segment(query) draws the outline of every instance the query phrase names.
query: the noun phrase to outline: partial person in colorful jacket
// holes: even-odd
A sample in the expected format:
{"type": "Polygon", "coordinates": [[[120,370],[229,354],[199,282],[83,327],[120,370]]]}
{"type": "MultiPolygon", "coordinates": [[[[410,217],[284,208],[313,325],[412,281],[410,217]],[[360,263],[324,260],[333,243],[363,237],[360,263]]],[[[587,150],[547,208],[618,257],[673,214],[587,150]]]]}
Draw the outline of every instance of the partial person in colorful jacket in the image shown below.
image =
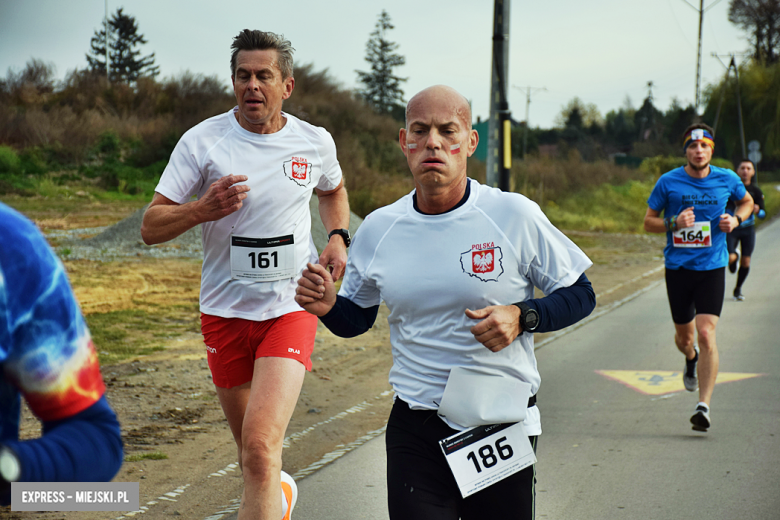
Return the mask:
{"type": "Polygon", "coordinates": [[[68,281],[64,268],[34,224],[18,212],[0,202],[0,505],[10,504],[12,482],[86,482],[109,481],[116,475],[124,459],[119,423],[105,396],[105,389],[95,348],[68,281]],[[42,435],[36,439],[19,440],[21,397],[42,423],[42,435]]]}

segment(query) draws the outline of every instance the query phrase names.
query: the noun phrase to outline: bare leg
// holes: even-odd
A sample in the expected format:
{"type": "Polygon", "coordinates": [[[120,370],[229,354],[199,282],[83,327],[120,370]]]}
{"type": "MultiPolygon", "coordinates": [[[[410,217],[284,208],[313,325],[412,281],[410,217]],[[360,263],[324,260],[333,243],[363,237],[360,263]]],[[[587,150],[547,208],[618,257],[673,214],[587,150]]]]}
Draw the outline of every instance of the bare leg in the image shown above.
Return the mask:
{"type": "Polygon", "coordinates": [[[237,453],[239,465],[242,465],[242,437],[241,433],[246,409],[250,394],[251,388],[251,381],[242,385],[228,389],[224,388],[216,387],[216,392],[237,446],[237,453]]]}
{"type": "Polygon", "coordinates": [[[687,360],[691,360],[695,358],[694,339],[695,327],[693,319],[691,322],[684,324],[679,324],[675,323],[675,343],[677,347],[685,356],[687,360]]]}
{"type": "Polygon", "coordinates": [[[265,357],[255,360],[252,384],[241,431],[242,447],[241,459],[245,486],[238,518],[242,520],[280,520],[284,514],[282,507],[280,475],[282,464],[282,446],[285,433],[299,396],[305,373],[305,367],[298,361],[284,358],[265,357]]]}
{"type": "Polygon", "coordinates": [[[716,327],[718,320],[718,316],[707,314],[701,314],[696,316],[695,322],[698,335],[698,343],[700,351],[700,358],[698,364],[699,394],[699,401],[706,403],[709,407],[718,372],[719,366],[719,356],[716,344],[716,327]]]}

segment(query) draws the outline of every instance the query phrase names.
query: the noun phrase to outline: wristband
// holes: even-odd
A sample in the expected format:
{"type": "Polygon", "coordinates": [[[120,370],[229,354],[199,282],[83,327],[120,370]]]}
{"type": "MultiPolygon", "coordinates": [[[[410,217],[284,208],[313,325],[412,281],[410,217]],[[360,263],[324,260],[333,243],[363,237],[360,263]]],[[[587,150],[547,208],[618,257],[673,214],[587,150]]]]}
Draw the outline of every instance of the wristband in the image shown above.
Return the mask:
{"type": "Polygon", "coordinates": [[[672,232],[677,230],[677,221],[676,223],[677,216],[675,215],[670,217],[664,218],[664,225],[667,231],[672,231],[672,232]]]}
{"type": "Polygon", "coordinates": [[[742,226],[743,220],[739,215],[735,215],[735,216],[738,221],[738,225],[742,226]]]}

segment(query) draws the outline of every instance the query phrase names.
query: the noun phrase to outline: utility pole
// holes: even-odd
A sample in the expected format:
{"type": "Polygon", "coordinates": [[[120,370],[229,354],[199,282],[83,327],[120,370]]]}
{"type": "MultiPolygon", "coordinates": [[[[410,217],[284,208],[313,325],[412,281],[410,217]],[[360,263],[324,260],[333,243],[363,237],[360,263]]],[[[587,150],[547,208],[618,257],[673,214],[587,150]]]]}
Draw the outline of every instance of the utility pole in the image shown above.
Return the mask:
{"type": "Polygon", "coordinates": [[[108,0],[105,0],[105,15],[104,19],[105,31],[105,49],[106,67],[107,79],[110,83],[110,71],[109,48],[109,32],[108,9],[108,0]]]}
{"type": "Polygon", "coordinates": [[[702,39],[702,32],[704,12],[704,0],[700,0],[699,15],[698,47],[697,58],[696,86],[695,95],[695,107],[698,112],[700,104],[700,91],[701,69],[702,39]]]}
{"type": "Polygon", "coordinates": [[[726,69],[726,76],[724,80],[723,87],[713,126],[713,131],[717,133],[717,128],[721,110],[725,95],[725,91],[727,87],[728,79],[731,71],[733,68],[736,81],[736,96],[738,116],[738,122],[740,130],[742,157],[746,157],[746,148],[744,132],[744,126],[742,112],[740,86],[738,68],[735,59],[736,53],[727,54],[723,56],[730,56],[731,59],[727,67],[718,54],[712,52],[712,56],[717,58],[726,69]]]}
{"type": "Polygon", "coordinates": [[[547,91],[546,87],[530,87],[524,88],[516,86],[512,86],[515,88],[526,94],[526,104],[525,123],[525,127],[523,139],[523,143],[522,158],[525,159],[527,151],[527,139],[529,127],[530,126],[529,119],[529,111],[531,99],[531,95],[532,91],[547,91]]]}
{"type": "Polygon", "coordinates": [[[695,97],[695,103],[694,108],[698,111],[700,104],[700,96],[701,92],[700,88],[701,76],[701,66],[702,44],[702,34],[704,13],[720,2],[722,0],[717,0],[706,9],[704,7],[704,0],[700,0],[699,8],[698,9],[692,5],[686,0],[682,0],[699,14],[698,48],[697,55],[696,80],[695,97]]]}
{"type": "Polygon", "coordinates": [[[741,104],[740,83],[738,69],[736,65],[734,57],[733,56],[730,63],[730,67],[734,67],[733,68],[735,72],[736,84],[736,92],[737,102],[738,116],[740,131],[741,143],[742,157],[748,156],[747,155],[744,132],[744,128],[742,110],[741,104]]]}
{"type": "Polygon", "coordinates": [[[493,187],[498,187],[504,191],[509,191],[509,174],[511,167],[511,130],[510,115],[507,98],[508,56],[509,46],[510,0],[494,0],[494,16],[490,106],[490,112],[488,128],[488,146],[486,184],[493,187]]]}

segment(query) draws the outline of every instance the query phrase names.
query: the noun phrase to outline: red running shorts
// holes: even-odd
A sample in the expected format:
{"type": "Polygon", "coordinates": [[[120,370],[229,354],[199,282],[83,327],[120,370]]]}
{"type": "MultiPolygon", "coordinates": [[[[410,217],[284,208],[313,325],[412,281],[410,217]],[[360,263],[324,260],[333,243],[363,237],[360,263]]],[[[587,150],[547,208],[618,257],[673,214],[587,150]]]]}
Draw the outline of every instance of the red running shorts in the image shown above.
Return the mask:
{"type": "Polygon", "coordinates": [[[277,357],[294,359],[302,363],[309,372],[312,367],[311,360],[318,318],[304,311],[286,314],[274,319],[262,321],[253,321],[240,318],[224,318],[201,313],[201,328],[207,350],[208,364],[210,368],[215,386],[222,388],[231,388],[252,381],[255,360],[262,357],[277,357]]]}

